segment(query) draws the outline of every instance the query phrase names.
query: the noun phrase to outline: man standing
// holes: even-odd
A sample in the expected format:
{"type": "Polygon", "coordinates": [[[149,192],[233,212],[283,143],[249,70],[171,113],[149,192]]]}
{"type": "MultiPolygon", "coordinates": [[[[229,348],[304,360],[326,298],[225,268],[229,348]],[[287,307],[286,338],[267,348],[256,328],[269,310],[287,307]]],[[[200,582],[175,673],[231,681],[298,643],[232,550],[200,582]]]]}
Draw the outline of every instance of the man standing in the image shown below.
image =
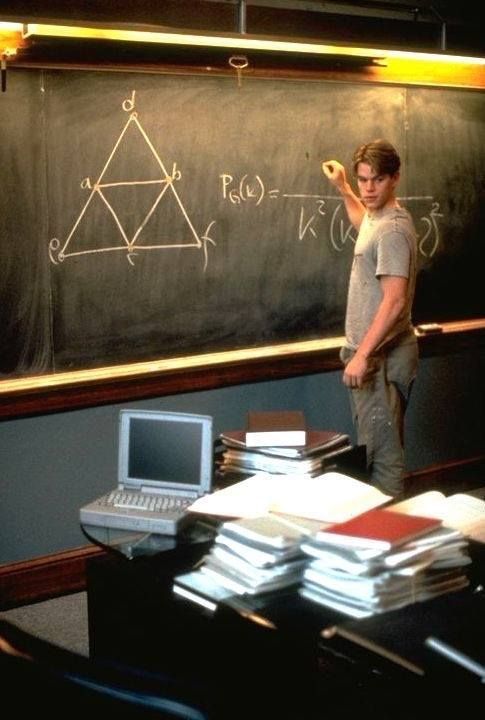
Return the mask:
{"type": "Polygon", "coordinates": [[[346,342],[340,353],[344,368],[343,381],[349,390],[358,443],[366,446],[368,466],[372,483],[388,494],[398,496],[403,492],[404,468],[404,414],[412,384],[416,375],[418,360],[417,342],[411,319],[411,311],[415,288],[417,241],[412,219],[407,211],[398,204],[395,194],[400,175],[400,158],[394,147],[386,140],[376,140],[357,148],[352,163],[361,199],[354,193],[347,179],[344,167],[335,160],[322,162],[323,173],[341,193],[351,223],[358,230],[348,292],[345,326],[346,342]]]}

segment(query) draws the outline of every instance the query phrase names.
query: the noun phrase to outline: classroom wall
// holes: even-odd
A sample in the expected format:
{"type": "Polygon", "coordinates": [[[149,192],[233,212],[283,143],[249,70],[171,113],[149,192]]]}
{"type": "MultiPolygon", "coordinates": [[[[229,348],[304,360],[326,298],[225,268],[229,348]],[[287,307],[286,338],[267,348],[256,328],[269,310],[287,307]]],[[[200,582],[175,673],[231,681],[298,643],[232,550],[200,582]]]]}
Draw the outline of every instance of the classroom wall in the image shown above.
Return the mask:
{"type": "MultiPolygon", "coordinates": [[[[334,428],[354,435],[346,392],[339,371],[287,379],[263,382],[121,404],[0,422],[0,563],[9,563],[70,549],[88,544],[79,527],[78,512],[81,505],[112,487],[116,480],[117,457],[117,420],[120,407],[138,407],[210,414],[214,419],[214,432],[242,427],[247,409],[301,408],[305,411],[309,424],[315,427],[334,428]]],[[[433,464],[476,456],[484,451],[483,432],[485,425],[485,379],[480,370],[484,365],[484,353],[470,350],[441,357],[422,358],[406,421],[407,444],[406,457],[408,471],[418,470],[433,464]]]]}

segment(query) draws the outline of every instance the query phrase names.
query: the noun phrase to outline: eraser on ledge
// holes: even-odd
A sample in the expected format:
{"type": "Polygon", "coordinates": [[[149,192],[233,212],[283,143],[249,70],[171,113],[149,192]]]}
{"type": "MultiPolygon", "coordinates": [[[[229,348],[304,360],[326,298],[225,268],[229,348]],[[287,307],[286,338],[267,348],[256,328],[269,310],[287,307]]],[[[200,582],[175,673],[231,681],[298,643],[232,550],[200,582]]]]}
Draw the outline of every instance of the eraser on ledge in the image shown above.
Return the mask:
{"type": "Polygon", "coordinates": [[[418,324],[417,327],[418,332],[424,334],[439,333],[443,331],[442,326],[437,323],[425,323],[423,324],[418,324]]]}

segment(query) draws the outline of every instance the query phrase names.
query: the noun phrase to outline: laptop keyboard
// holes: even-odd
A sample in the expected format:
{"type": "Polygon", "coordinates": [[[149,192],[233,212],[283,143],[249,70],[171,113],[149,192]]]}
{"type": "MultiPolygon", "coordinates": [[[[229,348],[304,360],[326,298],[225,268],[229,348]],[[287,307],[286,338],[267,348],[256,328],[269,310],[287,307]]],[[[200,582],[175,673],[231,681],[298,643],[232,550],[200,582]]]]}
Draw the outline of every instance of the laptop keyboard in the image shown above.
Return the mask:
{"type": "Polygon", "coordinates": [[[153,495],[142,493],[133,493],[122,491],[112,491],[105,499],[106,506],[113,506],[128,509],[134,509],[157,512],[161,511],[178,510],[183,510],[193,502],[193,498],[168,495],[153,495]]]}

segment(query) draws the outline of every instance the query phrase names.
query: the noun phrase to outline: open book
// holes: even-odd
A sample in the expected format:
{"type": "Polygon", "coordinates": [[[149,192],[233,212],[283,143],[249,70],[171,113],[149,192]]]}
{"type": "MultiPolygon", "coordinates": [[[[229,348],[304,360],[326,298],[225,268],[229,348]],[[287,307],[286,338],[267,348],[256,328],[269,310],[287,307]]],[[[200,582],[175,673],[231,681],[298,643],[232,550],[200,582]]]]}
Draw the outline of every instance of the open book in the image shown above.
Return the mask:
{"type": "Polygon", "coordinates": [[[266,473],[260,473],[211,494],[201,497],[188,508],[190,511],[226,517],[257,517],[271,512],[319,520],[326,523],[341,522],[372,508],[382,505],[392,499],[390,496],[370,485],[339,472],[328,472],[314,477],[309,477],[295,474],[291,475],[273,475],[266,473]]]}
{"type": "Polygon", "coordinates": [[[485,542],[485,501],[464,493],[458,493],[448,496],[439,491],[434,490],[425,492],[385,508],[391,511],[395,510],[403,513],[424,515],[441,519],[444,525],[460,531],[465,535],[474,540],[485,542]]]}

